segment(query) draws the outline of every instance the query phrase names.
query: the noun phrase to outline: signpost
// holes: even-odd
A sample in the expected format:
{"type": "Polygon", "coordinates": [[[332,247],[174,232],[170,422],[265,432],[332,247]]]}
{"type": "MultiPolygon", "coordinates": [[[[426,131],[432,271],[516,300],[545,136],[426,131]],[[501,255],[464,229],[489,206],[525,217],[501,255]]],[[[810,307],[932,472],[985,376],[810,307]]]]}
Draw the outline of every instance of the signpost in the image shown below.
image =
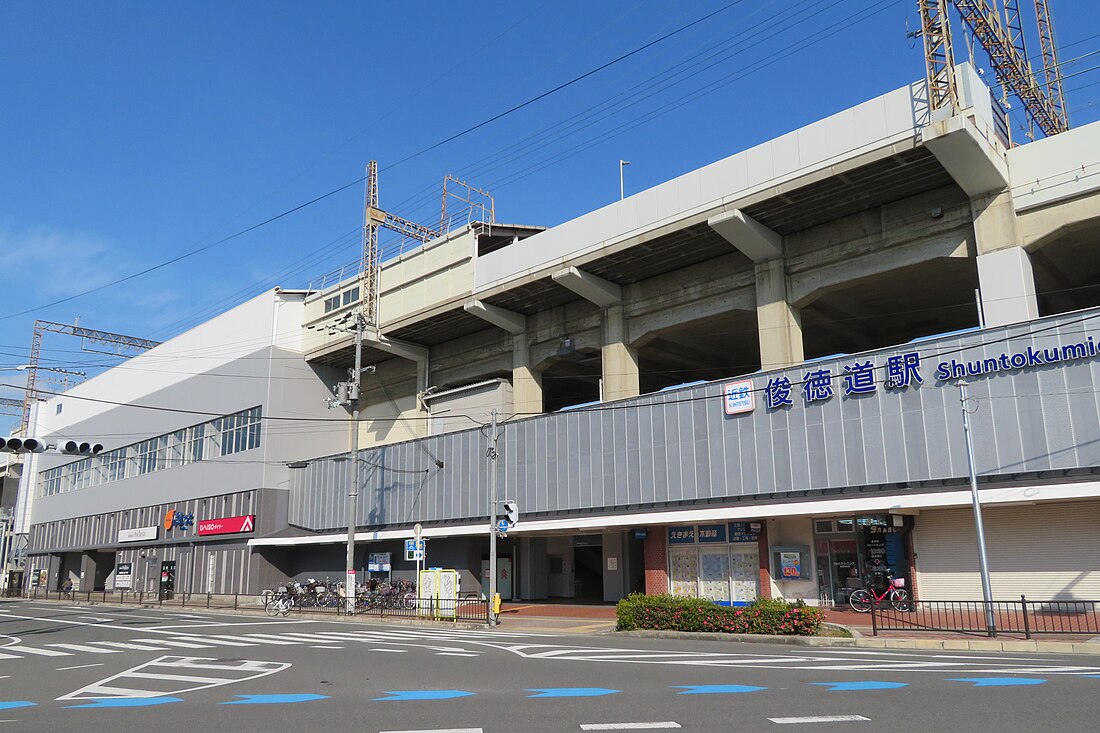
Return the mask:
{"type": "Polygon", "coordinates": [[[417,562],[416,571],[416,576],[419,580],[422,565],[424,558],[424,546],[422,538],[422,526],[419,522],[414,525],[414,556],[417,562]]]}
{"type": "Polygon", "coordinates": [[[131,589],[133,577],[132,570],[133,568],[132,563],[118,563],[115,575],[115,588],[119,590],[131,589]]]}

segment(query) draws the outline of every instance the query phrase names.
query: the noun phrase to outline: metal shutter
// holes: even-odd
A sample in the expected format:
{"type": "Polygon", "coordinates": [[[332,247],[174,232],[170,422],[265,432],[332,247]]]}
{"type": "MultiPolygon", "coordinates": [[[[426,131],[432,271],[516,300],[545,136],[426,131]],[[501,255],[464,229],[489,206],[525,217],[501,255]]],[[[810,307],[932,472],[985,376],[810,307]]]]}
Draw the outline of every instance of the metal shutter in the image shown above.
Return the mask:
{"type": "MultiPolygon", "coordinates": [[[[983,507],[983,512],[993,595],[996,600],[1016,600],[1022,594],[1036,600],[1059,599],[1100,600],[1100,500],[1003,508],[983,507]]],[[[924,510],[916,518],[913,540],[917,558],[919,596],[928,600],[982,599],[977,547],[971,509],[924,510]]]]}

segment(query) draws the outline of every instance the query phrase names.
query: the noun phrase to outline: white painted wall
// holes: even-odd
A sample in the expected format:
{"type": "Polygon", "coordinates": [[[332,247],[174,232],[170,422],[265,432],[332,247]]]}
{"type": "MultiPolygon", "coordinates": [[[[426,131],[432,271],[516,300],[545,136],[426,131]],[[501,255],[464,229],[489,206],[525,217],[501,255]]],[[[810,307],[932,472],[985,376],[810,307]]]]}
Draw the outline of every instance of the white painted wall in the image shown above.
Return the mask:
{"type": "Polygon", "coordinates": [[[1100,121],[1087,125],[1075,128],[1050,138],[1041,139],[1012,149],[1007,154],[1010,172],[1010,182],[1016,211],[1022,211],[1100,190],[1100,121]]]}

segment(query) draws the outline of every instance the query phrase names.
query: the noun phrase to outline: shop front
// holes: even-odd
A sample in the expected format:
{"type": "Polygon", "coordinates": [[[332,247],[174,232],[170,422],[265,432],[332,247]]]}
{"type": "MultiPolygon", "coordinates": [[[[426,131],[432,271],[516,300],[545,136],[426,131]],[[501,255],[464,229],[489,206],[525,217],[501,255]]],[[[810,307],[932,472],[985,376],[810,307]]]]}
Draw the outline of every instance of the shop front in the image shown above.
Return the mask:
{"type": "Polygon", "coordinates": [[[846,605],[853,591],[870,585],[880,592],[888,585],[890,577],[902,579],[907,588],[911,588],[911,538],[912,518],[898,515],[874,514],[874,515],[813,519],[819,601],[823,605],[846,605]]]}
{"type": "Polygon", "coordinates": [[[672,595],[707,598],[721,605],[746,605],[760,597],[760,545],[764,530],[763,522],[724,522],[715,524],[667,526],[669,582],[672,595]]]}

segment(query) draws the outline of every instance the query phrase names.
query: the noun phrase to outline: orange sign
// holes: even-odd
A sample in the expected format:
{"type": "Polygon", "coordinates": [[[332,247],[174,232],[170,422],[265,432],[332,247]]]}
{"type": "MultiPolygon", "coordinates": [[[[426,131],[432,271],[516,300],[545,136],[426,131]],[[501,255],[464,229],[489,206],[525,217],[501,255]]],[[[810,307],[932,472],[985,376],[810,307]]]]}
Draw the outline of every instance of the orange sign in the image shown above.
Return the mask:
{"type": "Polygon", "coordinates": [[[170,508],[166,513],[164,517],[163,524],[165,531],[172,529],[174,517],[177,510],[171,509],[170,508]]]}

